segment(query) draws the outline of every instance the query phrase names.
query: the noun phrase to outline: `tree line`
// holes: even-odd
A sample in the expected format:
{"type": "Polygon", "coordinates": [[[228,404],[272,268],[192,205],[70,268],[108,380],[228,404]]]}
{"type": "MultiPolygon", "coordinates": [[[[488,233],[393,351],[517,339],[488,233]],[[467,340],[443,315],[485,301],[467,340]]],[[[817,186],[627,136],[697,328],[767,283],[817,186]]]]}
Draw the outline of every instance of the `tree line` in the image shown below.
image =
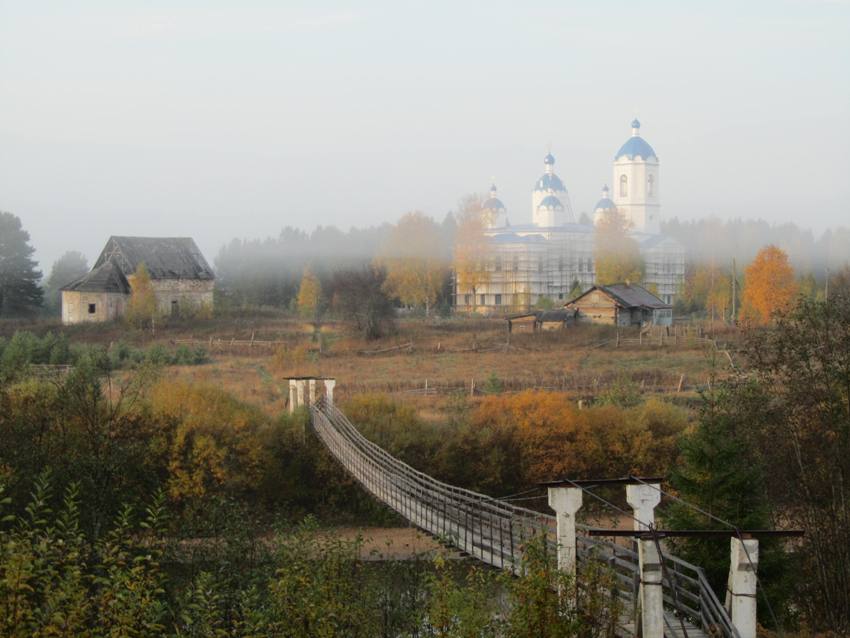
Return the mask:
{"type": "MultiPolygon", "coordinates": [[[[218,277],[216,306],[223,309],[276,308],[318,317],[329,312],[352,313],[367,335],[385,331],[392,313],[381,315],[387,307],[400,306],[430,314],[435,310],[445,314],[452,308],[454,284],[473,290],[487,282],[490,260],[484,233],[487,221],[478,196],[464,197],[440,223],[418,210],[404,215],[396,223],[344,232],[332,227],[317,227],[311,234],[288,226],[276,237],[259,240],[235,240],[223,246],[214,260],[218,277]],[[353,282],[385,299],[369,294],[361,305],[354,296],[346,300],[344,288],[353,282]],[[308,286],[301,296],[302,283],[308,286]]],[[[677,302],[679,313],[697,313],[733,321],[743,317],[764,319],[771,311],[763,302],[744,299],[750,280],[754,291],[771,289],[781,307],[798,292],[813,297],[850,286],[850,231],[842,227],[818,237],[791,224],[771,225],[762,221],[709,219],[685,222],[674,219],[664,223],[662,230],[685,246],[686,274],[677,302]],[[786,284],[786,268],[790,267],[796,283],[786,284]],[[748,265],[768,261],[751,272],[748,265]],[[777,250],[762,254],[767,245],[777,250]]],[[[71,250],[55,262],[44,281],[27,234],[16,215],[0,212],[0,317],[18,316],[40,311],[56,317],[60,309],[60,288],[89,272],[84,255],[71,250]]],[[[644,265],[637,242],[629,236],[628,223],[615,211],[604,215],[597,228],[595,256],[597,284],[644,280],[644,265]]]]}

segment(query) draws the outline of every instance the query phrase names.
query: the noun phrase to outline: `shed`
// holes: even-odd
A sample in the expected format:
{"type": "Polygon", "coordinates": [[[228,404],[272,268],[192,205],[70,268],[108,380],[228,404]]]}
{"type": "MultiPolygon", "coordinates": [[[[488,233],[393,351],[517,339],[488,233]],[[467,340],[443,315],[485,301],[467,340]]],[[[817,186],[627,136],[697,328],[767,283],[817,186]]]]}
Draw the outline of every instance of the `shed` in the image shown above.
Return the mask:
{"type": "Polygon", "coordinates": [[[605,286],[595,285],[586,292],[567,303],[564,307],[575,312],[577,321],[622,326],[634,326],[653,325],[668,326],[672,324],[672,306],[641,286],[628,283],[620,283],[605,286]]]}
{"type": "Polygon", "coordinates": [[[575,312],[567,309],[556,309],[558,310],[538,311],[508,316],[506,320],[508,323],[508,332],[526,332],[553,331],[562,329],[571,323],[575,320],[575,312]]]}

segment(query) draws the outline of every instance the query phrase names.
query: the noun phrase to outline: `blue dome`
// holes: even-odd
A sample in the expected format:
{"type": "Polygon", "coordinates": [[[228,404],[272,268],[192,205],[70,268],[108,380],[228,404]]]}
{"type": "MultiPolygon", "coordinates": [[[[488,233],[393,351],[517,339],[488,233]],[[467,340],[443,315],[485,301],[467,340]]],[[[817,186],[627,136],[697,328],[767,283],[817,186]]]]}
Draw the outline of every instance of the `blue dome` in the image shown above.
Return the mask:
{"type": "Polygon", "coordinates": [[[549,195],[542,200],[538,207],[539,208],[551,208],[562,209],[563,207],[559,199],[553,195],[549,195]]]}
{"type": "Polygon", "coordinates": [[[594,210],[610,210],[615,208],[613,201],[609,198],[601,198],[596,204],[594,210]]]}
{"type": "Polygon", "coordinates": [[[544,164],[549,165],[554,165],[555,161],[555,160],[554,156],[550,153],[548,153],[544,158],[544,164]]]}
{"type": "Polygon", "coordinates": [[[481,206],[485,209],[497,211],[498,210],[504,210],[505,208],[504,204],[497,198],[491,197],[486,200],[481,206]]]}
{"type": "Polygon", "coordinates": [[[567,190],[558,176],[552,173],[546,173],[535,184],[534,191],[546,191],[563,192],[567,190]]]}
{"type": "Polygon", "coordinates": [[[639,157],[644,160],[652,158],[657,160],[657,156],[651,146],[641,137],[637,136],[633,136],[623,144],[615,156],[615,160],[625,156],[630,160],[639,157]]]}

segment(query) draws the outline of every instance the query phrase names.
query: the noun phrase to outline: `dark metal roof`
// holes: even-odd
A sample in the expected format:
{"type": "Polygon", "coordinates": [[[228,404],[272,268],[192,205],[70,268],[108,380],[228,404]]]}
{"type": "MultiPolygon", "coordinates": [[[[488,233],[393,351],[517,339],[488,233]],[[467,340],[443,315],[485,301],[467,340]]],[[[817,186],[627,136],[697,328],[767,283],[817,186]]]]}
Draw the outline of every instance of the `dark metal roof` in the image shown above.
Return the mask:
{"type": "Polygon", "coordinates": [[[641,286],[634,284],[629,284],[621,283],[604,286],[598,285],[594,286],[584,293],[567,303],[565,306],[574,303],[595,290],[599,290],[607,294],[611,297],[620,305],[627,308],[635,308],[639,307],[653,309],[670,309],[672,306],[663,302],[660,298],[641,286]]]}
{"type": "Polygon", "coordinates": [[[130,294],[131,288],[124,274],[114,260],[109,260],[101,265],[94,268],[83,277],[65,286],[61,290],[66,291],[89,292],[100,292],[130,294]]]}
{"type": "Polygon", "coordinates": [[[213,280],[215,275],[192,238],[184,237],[161,238],[149,237],[134,237],[112,236],[95,264],[95,269],[109,260],[114,259],[125,276],[133,275],[140,263],[144,263],[152,279],[184,279],[213,280]]]}
{"type": "Polygon", "coordinates": [[[551,310],[540,312],[538,319],[542,322],[558,322],[567,321],[575,318],[575,312],[561,309],[562,310],[551,310]]]}

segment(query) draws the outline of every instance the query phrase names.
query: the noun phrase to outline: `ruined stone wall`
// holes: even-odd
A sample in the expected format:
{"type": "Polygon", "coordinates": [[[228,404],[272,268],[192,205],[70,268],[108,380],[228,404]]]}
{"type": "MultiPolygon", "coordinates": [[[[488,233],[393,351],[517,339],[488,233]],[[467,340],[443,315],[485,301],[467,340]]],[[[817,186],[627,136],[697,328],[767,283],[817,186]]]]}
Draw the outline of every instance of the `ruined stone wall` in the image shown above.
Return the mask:
{"type": "Polygon", "coordinates": [[[130,296],[119,293],[95,292],[62,291],[62,323],[67,325],[91,322],[101,322],[110,321],[120,318],[124,313],[130,296]]]}
{"type": "Polygon", "coordinates": [[[203,309],[213,310],[214,300],[214,280],[187,280],[179,279],[169,280],[161,279],[151,281],[157,300],[160,313],[165,315],[193,313],[203,309]]]}

